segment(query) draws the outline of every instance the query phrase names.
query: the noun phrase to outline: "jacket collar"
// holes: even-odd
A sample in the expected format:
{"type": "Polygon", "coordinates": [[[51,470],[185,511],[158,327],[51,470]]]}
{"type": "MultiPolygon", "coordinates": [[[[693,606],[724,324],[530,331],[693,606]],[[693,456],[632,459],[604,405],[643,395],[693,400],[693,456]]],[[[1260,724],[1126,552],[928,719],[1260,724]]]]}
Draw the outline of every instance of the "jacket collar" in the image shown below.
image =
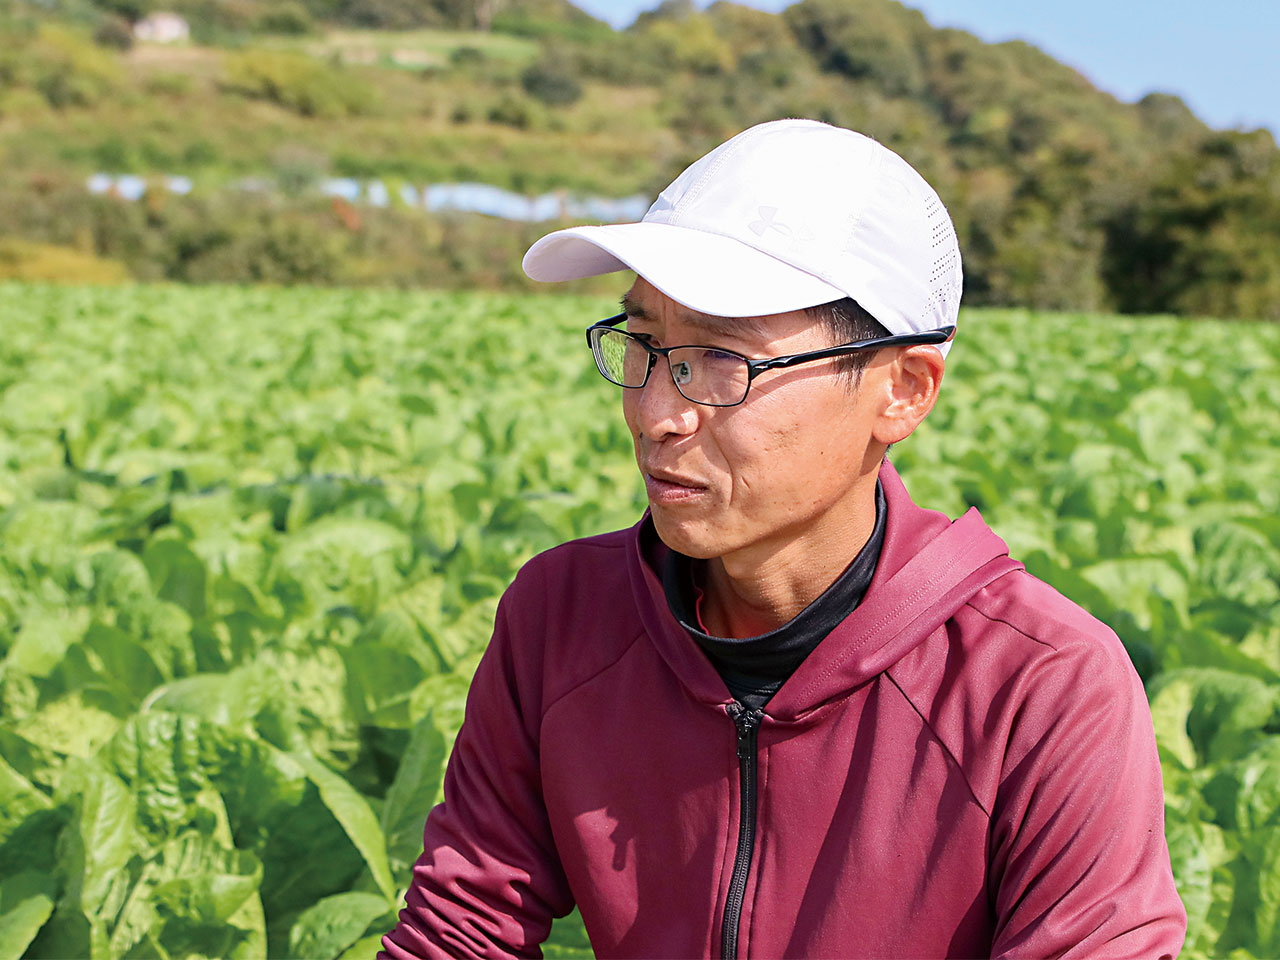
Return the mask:
{"type": "MultiPolygon", "coordinates": [[[[997,577],[1022,566],[1009,558],[1006,544],[985,523],[975,507],[953,522],[940,512],[916,506],[896,471],[886,458],[878,474],[884,491],[887,515],[884,542],[874,576],[860,605],[820,643],[773,697],[764,711],[776,720],[796,720],[880,674],[911,651],[955,614],[976,592],[997,577]]],[[[665,552],[647,513],[632,531],[628,551],[628,574],[645,630],[665,661],[694,699],[709,704],[725,704],[731,699],[718,674],[692,639],[671,616],[660,579],[648,557],[660,560],[665,552]]]]}

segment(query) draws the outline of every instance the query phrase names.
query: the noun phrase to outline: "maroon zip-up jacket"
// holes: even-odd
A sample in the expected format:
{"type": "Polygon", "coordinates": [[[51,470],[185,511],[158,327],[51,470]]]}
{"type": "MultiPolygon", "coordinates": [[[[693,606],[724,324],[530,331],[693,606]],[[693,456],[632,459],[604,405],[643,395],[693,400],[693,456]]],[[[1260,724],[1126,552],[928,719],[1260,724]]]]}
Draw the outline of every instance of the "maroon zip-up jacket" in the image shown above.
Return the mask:
{"type": "Polygon", "coordinates": [[[1185,938],[1186,914],[1175,888],[1164,833],[1162,789],[1151,718],[1141,683],[1115,633],[1008,558],[1006,546],[972,509],[957,521],[915,505],[887,460],[880,471],[888,517],[880,560],[864,600],[808,657],[768,703],[757,725],[742,721],[714,667],[671,616],[651,555],[652,524],[562,545],[527,563],[501,601],[492,642],[477,671],[445,782],[445,802],[432,810],[399,923],[383,940],[387,958],[537,956],[552,920],[577,904],[598,956],[663,958],[718,956],[726,944],[740,957],[1174,957],[1185,938]]]}

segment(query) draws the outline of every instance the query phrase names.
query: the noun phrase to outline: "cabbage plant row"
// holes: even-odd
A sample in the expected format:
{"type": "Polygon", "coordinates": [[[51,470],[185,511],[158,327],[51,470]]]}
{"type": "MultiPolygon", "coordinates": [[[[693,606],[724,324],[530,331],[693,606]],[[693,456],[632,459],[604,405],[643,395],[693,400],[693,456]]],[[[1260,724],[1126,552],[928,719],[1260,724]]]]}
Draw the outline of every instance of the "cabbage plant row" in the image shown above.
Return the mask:
{"type": "MultiPolygon", "coordinates": [[[[594,372],[579,330],[612,308],[592,299],[263,288],[0,288],[0,957],[369,957],[394,918],[462,711],[468,679],[487,640],[498,595],[528,556],[563,540],[633,523],[644,505],[616,395],[594,372]]],[[[975,504],[1019,560],[1117,629],[1148,687],[1165,774],[1168,843],[1191,922],[1187,956],[1280,956],[1280,328],[1217,322],[971,311],[963,316],[938,409],[892,456],[917,501],[955,515],[975,504]]],[[[557,923],[547,955],[590,956],[580,922],[557,923]]]]}

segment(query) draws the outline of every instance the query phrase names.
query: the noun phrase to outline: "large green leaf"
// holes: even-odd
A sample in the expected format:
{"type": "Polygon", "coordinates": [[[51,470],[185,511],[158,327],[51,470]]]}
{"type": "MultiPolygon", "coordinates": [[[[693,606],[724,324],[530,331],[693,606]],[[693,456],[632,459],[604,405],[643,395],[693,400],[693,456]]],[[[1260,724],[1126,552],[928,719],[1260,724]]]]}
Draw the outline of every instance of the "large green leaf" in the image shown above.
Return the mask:
{"type": "Polygon", "coordinates": [[[1176,612],[1180,624],[1188,620],[1188,589],[1186,575],[1166,558],[1148,557],[1124,557],[1100,562],[1084,567],[1079,573],[1104,594],[1117,610],[1124,610],[1132,614],[1138,626],[1144,630],[1152,628],[1156,615],[1152,604],[1153,600],[1166,600],[1176,612]]]}
{"type": "Polygon", "coordinates": [[[194,831],[188,831],[166,842],[140,867],[118,911],[112,915],[109,939],[111,955],[118,956],[147,952],[180,956],[193,954],[249,959],[265,949],[265,925],[257,894],[263,867],[253,854],[224,846],[218,838],[194,831]]]}
{"type": "Polygon", "coordinates": [[[166,678],[149,649],[119,628],[96,622],[89,627],[80,643],[70,648],[60,667],[60,674],[66,689],[82,691],[93,696],[94,701],[114,709],[121,716],[131,713],[155,687],[166,678]]]}
{"type": "Polygon", "coordinates": [[[1258,932],[1255,948],[1261,956],[1280,956],[1280,830],[1273,829],[1258,837],[1255,846],[1251,847],[1256,870],[1258,897],[1255,907],[1258,932]]]}
{"type": "Polygon", "coordinates": [[[1237,759],[1255,745],[1280,705],[1280,689],[1255,678],[1221,670],[1202,668],[1191,668],[1163,673],[1148,688],[1157,738],[1188,767],[1211,762],[1229,762],[1237,759]]]}
{"type": "Polygon", "coordinates": [[[386,839],[388,854],[393,865],[407,865],[416,860],[422,849],[424,823],[428,812],[438,802],[446,757],[446,742],[437,725],[434,714],[428,712],[415,723],[382,808],[381,826],[386,839]]]}
{"type": "Polygon", "coordinates": [[[27,871],[0,879],[0,960],[20,960],[29,945],[52,913],[56,889],[53,879],[45,874],[27,871]]]}
{"type": "Polygon", "coordinates": [[[153,712],[134,715],[124,723],[100,753],[100,760],[128,786],[135,801],[138,825],[154,843],[162,843],[174,836],[189,823],[194,814],[193,803],[196,795],[209,785],[208,775],[201,765],[201,722],[193,718],[153,712]]]}
{"type": "Polygon", "coordinates": [[[70,502],[34,501],[17,507],[7,514],[3,528],[3,539],[6,557],[13,563],[32,572],[53,571],[63,564],[73,564],[79,547],[93,542],[98,522],[96,512],[86,505],[70,502]]]}
{"type": "Polygon", "coordinates": [[[301,914],[291,930],[289,941],[290,955],[315,960],[331,960],[340,956],[360,938],[374,921],[389,915],[390,909],[386,900],[377,895],[359,892],[348,892],[325,898],[301,914]]]}
{"type": "Polygon", "coordinates": [[[380,600],[392,593],[411,557],[410,539],[404,532],[382,522],[359,518],[323,517],[291,536],[277,557],[274,572],[277,593],[298,611],[344,605],[371,617],[380,600]]]}
{"type": "Polygon", "coordinates": [[[383,949],[382,939],[383,933],[375,933],[359,940],[341,954],[338,960],[366,960],[383,949]]]}
{"type": "Polygon", "coordinates": [[[357,722],[395,728],[408,727],[411,693],[423,678],[423,672],[417,660],[400,650],[375,642],[365,642],[340,649],[346,667],[348,703],[357,722]]]}
{"type": "Polygon", "coordinates": [[[325,804],[343,828],[353,844],[361,853],[375,882],[387,901],[395,900],[396,892],[388,861],[386,841],[376,816],[365,799],[344,779],[312,755],[297,752],[293,756],[319,790],[325,804]]]}
{"type": "Polygon", "coordinates": [[[128,888],[130,874],[126,869],[135,855],[144,848],[144,841],[135,827],[136,804],[133,795],[119,779],[94,762],[74,760],[68,763],[59,784],[58,799],[73,808],[73,817],[62,834],[57,869],[64,890],[63,898],[72,923],[77,913],[88,919],[95,956],[102,951],[107,933],[103,915],[110,912],[128,888]]]}
{"type": "Polygon", "coordinates": [[[251,664],[225,673],[202,673],[176,680],[152,691],[148,705],[151,710],[194,715],[220,725],[242,727],[249,723],[271,698],[276,686],[258,665],[251,664]]]}
{"type": "Polygon", "coordinates": [[[67,611],[52,611],[34,608],[22,618],[18,635],[5,660],[7,668],[20,670],[35,677],[47,677],[64,657],[68,648],[81,637],[88,620],[88,611],[77,611],[77,615],[68,615],[67,611]]]}
{"type": "Polygon", "coordinates": [[[126,609],[149,598],[153,592],[147,568],[136,554],[125,550],[114,549],[98,552],[82,560],[82,580],[89,584],[90,598],[101,609],[118,610],[126,609]]]}
{"type": "Polygon", "coordinates": [[[243,851],[218,847],[212,838],[193,833],[186,833],[166,843],[162,850],[154,897],[169,915],[184,917],[199,925],[217,925],[225,922],[237,912],[248,898],[256,894],[261,878],[262,866],[253,854],[243,851]]]}
{"type": "Polygon", "coordinates": [[[51,809],[53,805],[49,798],[0,758],[0,844],[28,817],[38,811],[51,809]]]}
{"type": "Polygon", "coordinates": [[[173,539],[153,540],[146,549],[143,558],[157,596],[175,603],[184,608],[195,619],[204,616],[207,599],[207,572],[203,561],[182,541],[173,539]]]}
{"type": "Polygon", "coordinates": [[[1203,795],[1214,809],[1220,824],[1239,833],[1246,842],[1280,828],[1280,735],[1271,734],[1260,740],[1254,748],[1238,760],[1216,765],[1216,771],[1204,782],[1203,795]]]}
{"type": "Polygon", "coordinates": [[[1195,530],[1195,543],[1201,588],[1214,597],[1238,601],[1252,607],[1268,607],[1280,601],[1280,550],[1273,546],[1262,533],[1243,522],[1213,524],[1195,530]]]}

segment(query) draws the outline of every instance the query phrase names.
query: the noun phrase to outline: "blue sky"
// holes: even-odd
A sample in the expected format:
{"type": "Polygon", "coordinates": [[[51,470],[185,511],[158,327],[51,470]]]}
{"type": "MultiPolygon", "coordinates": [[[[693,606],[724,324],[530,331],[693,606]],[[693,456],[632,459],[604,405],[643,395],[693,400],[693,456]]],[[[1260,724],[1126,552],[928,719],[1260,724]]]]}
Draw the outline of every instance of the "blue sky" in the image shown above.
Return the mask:
{"type": "MultiPolygon", "coordinates": [[[[1153,90],[1179,94],[1204,121],[1215,127],[1267,127],[1280,138],[1280,2],[1276,0],[1218,0],[1214,2],[1179,0],[1055,0],[1045,3],[1026,0],[908,0],[907,5],[921,10],[933,25],[961,27],[989,41],[1024,39],[1084,73],[1097,86],[1129,102],[1153,90]]],[[[585,10],[620,27],[632,21],[637,12],[654,7],[659,0],[573,0],[585,10]]],[[[788,5],[788,0],[744,0],[753,6],[776,11],[788,5]]]]}

